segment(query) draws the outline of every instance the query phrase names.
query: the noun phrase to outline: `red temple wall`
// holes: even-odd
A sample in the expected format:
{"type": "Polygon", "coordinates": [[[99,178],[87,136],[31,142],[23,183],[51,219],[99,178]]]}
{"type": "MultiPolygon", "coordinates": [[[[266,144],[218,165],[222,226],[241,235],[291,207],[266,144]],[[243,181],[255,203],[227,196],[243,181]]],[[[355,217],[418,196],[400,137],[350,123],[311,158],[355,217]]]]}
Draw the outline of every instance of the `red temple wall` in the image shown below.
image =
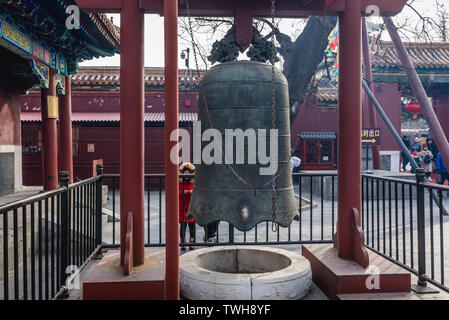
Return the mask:
{"type": "MultiPolygon", "coordinates": [[[[72,112],[120,112],[120,92],[96,91],[74,91],[72,94],[72,112]]],[[[145,92],[145,112],[164,112],[164,92],[145,92]]],[[[198,92],[180,92],[179,105],[180,112],[196,112],[197,100],[198,92]],[[188,105],[190,101],[190,107],[188,105]]],[[[40,111],[40,92],[32,92],[28,95],[21,97],[22,107],[22,111],[40,111]]]]}
{"type": "MultiPolygon", "coordinates": [[[[378,101],[399,135],[401,135],[401,94],[396,83],[374,83],[374,93],[378,101]]],[[[400,151],[400,148],[383,120],[376,111],[377,120],[378,126],[381,131],[381,140],[380,151],[400,151]]],[[[369,115],[365,112],[363,116],[364,120],[369,115]]]]}
{"type": "Polygon", "coordinates": [[[441,126],[445,134],[447,139],[449,140],[449,111],[448,113],[449,107],[449,92],[447,93],[438,93],[434,94],[433,101],[433,105],[441,126]]]}
{"type": "MultiPolygon", "coordinates": [[[[89,177],[92,171],[92,160],[104,158],[105,173],[119,173],[119,128],[117,124],[104,123],[100,124],[84,124],[74,123],[74,176],[83,179],[89,177]],[[94,152],[88,152],[88,144],[92,144],[96,147],[94,152]]],[[[311,101],[307,111],[302,107],[292,127],[292,147],[295,143],[297,134],[300,130],[304,132],[332,132],[337,133],[337,106],[316,106],[316,101],[311,101]]],[[[119,92],[77,91],[73,93],[72,104],[73,112],[120,112],[119,92]]],[[[145,129],[145,173],[162,173],[164,169],[164,137],[162,124],[152,124],[145,129]]],[[[400,94],[395,84],[377,84],[376,89],[376,96],[396,128],[400,133],[400,94]]],[[[37,153],[23,154],[23,176],[25,185],[40,185],[42,180],[41,173],[41,155],[37,153]]],[[[145,93],[145,112],[164,112],[164,93],[154,91],[145,93]]],[[[197,92],[180,92],[180,112],[197,112],[197,92]]],[[[28,95],[21,97],[22,111],[40,111],[40,92],[33,92],[28,95]]],[[[377,119],[382,131],[381,144],[381,150],[400,150],[380,118],[377,119]]],[[[26,142],[39,137],[40,123],[24,123],[23,132],[26,142]]],[[[31,144],[38,145],[38,141],[31,144]]]]}
{"type": "Polygon", "coordinates": [[[14,93],[7,89],[0,83],[0,145],[21,145],[21,138],[20,109],[21,103],[19,94],[14,93]]]}
{"type": "MultiPolygon", "coordinates": [[[[338,117],[337,106],[315,106],[315,102],[309,102],[310,107],[306,108],[303,103],[292,127],[292,147],[294,146],[298,132],[331,132],[338,133],[338,117]]],[[[376,97],[398,133],[401,134],[401,95],[397,84],[387,83],[376,83],[374,87],[374,92],[376,97]]],[[[380,116],[375,110],[378,126],[381,130],[381,141],[380,150],[385,151],[401,150],[399,146],[395,141],[392,135],[380,116]]],[[[369,115],[364,105],[362,122],[364,126],[369,126],[369,115]]]]}
{"type": "Polygon", "coordinates": [[[10,88],[0,80],[0,195],[9,194],[20,190],[22,186],[22,171],[21,134],[20,109],[20,95],[10,88]]]}

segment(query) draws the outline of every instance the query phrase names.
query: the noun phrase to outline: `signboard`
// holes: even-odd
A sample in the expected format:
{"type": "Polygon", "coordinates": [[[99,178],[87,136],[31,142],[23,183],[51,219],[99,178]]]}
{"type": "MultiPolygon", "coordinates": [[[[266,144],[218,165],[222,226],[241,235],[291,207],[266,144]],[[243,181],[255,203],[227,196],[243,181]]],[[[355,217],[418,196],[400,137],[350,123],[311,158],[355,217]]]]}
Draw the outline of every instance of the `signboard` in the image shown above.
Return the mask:
{"type": "Polygon", "coordinates": [[[58,119],[58,97],[56,96],[47,96],[47,117],[50,119],[58,119]]]}
{"type": "Polygon", "coordinates": [[[92,166],[93,170],[93,175],[92,175],[93,177],[97,176],[97,165],[99,164],[103,165],[103,159],[96,159],[98,160],[93,160],[92,166]]]}
{"type": "Polygon", "coordinates": [[[361,137],[362,145],[365,146],[376,146],[380,145],[380,128],[363,128],[361,132],[361,137]]]}

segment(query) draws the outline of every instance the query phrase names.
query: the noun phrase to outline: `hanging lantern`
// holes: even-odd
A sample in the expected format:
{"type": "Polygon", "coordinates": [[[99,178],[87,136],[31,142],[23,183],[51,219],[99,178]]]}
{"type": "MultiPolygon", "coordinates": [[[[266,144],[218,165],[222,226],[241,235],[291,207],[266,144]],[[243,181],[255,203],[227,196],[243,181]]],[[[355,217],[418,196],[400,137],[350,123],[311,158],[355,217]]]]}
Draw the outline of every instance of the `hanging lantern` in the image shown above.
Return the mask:
{"type": "Polygon", "coordinates": [[[412,103],[408,103],[405,108],[407,112],[412,113],[413,115],[413,119],[417,119],[418,114],[422,113],[421,112],[421,106],[416,102],[410,102],[412,103]]]}

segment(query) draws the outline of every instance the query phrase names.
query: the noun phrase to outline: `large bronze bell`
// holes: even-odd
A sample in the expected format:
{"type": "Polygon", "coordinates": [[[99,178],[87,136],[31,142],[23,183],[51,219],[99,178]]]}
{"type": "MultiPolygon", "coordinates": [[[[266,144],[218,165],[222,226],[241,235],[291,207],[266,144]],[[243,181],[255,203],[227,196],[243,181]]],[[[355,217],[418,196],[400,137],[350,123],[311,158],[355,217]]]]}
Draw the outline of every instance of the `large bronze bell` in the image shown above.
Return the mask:
{"type": "MultiPolygon", "coordinates": [[[[272,102],[272,66],[264,63],[247,61],[238,61],[219,64],[206,73],[201,83],[198,118],[201,123],[201,135],[209,128],[218,129],[225,138],[225,129],[254,129],[256,133],[260,129],[266,129],[266,156],[270,155],[270,129],[273,129],[273,119],[278,133],[277,172],[272,175],[261,175],[259,169],[268,166],[260,163],[258,157],[256,163],[250,161],[245,154],[244,164],[236,164],[236,148],[234,145],[233,164],[225,163],[231,160],[224,157],[222,164],[196,164],[195,183],[188,214],[193,216],[198,224],[204,226],[215,221],[227,221],[243,232],[249,230],[262,221],[273,221],[284,227],[288,227],[298,212],[292,181],[290,157],[290,130],[288,84],[282,72],[276,69],[274,75],[275,108],[273,113],[272,102]],[[275,181],[275,190],[273,199],[273,180],[275,181]],[[273,215],[273,200],[275,210],[273,215]]],[[[249,140],[244,139],[246,153],[249,140]]],[[[203,148],[209,143],[203,141],[201,147],[203,148]]],[[[223,140],[223,151],[226,144],[223,140]]],[[[256,148],[259,152],[259,143],[256,148]]]]}

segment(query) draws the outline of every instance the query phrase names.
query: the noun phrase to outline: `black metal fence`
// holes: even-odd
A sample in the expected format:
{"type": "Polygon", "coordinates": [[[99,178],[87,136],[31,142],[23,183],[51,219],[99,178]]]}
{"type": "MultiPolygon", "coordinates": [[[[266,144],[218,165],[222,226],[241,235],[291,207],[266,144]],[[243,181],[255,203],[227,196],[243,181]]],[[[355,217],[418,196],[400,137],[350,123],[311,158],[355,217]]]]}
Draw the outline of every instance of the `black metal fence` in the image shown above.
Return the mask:
{"type": "MultiPolygon", "coordinates": [[[[61,185],[59,189],[44,193],[0,207],[1,247],[2,257],[0,273],[3,290],[2,299],[51,299],[65,294],[67,278],[70,273],[80,269],[103,248],[115,248],[120,246],[120,176],[103,174],[100,167],[97,176],[71,185],[67,185],[67,175],[62,172],[60,177],[61,185]],[[106,196],[102,193],[104,185],[110,186],[106,196]],[[107,217],[108,222],[101,220],[107,217]]],[[[419,276],[419,284],[425,285],[427,281],[449,292],[447,284],[449,248],[445,243],[445,232],[449,218],[444,215],[445,196],[449,194],[449,187],[426,183],[423,172],[418,170],[416,179],[408,180],[362,174],[362,223],[367,247],[419,276]]],[[[195,224],[193,241],[187,240],[179,245],[186,248],[206,246],[239,244],[258,245],[294,245],[310,243],[331,243],[336,230],[337,216],[337,175],[328,173],[293,173],[295,195],[298,203],[299,219],[289,227],[272,230],[270,222],[262,222],[250,231],[242,232],[225,222],[220,222],[212,242],[207,239],[208,230],[195,224]]],[[[145,243],[146,247],[165,246],[165,199],[163,174],[145,175],[145,243]]],[[[189,175],[182,175],[180,179],[186,179],[189,175]]]]}
{"type": "MultiPolygon", "coordinates": [[[[410,180],[367,174],[362,174],[362,224],[365,234],[365,243],[368,248],[401,266],[420,277],[420,284],[424,285],[428,281],[444,290],[449,291],[445,279],[448,275],[449,262],[444,259],[449,257],[449,245],[445,245],[445,223],[449,223],[449,217],[445,217],[444,201],[447,192],[449,196],[449,187],[427,183],[422,172],[419,169],[417,175],[410,180]]],[[[298,201],[299,221],[294,221],[289,228],[278,228],[276,232],[271,231],[271,222],[262,222],[248,232],[241,232],[226,222],[220,222],[213,242],[207,242],[204,236],[208,231],[196,224],[194,242],[181,242],[181,247],[187,247],[240,244],[257,245],[291,245],[311,243],[331,243],[336,230],[337,216],[337,173],[293,173],[295,195],[298,201]]],[[[164,246],[165,197],[163,189],[164,175],[160,174],[145,175],[146,209],[146,246],[164,246]]],[[[102,232],[107,248],[120,246],[119,231],[119,175],[103,175],[104,182],[109,180],[109,204],[112,227],[102,232]]],[[[187,174],[180,178],[189,178],[187,174]]]]}
{"type": "Polygon", "coordinates": [[[59,176],[61,184],[60,188],[7,204],[0,207],[1,254],[2,260],[0,264],[1,269],[0,282],[3,288],[0,294],[0,300],[18,299],[29,300],[42,300],[53,299],[63,295],[67,290],[66,280],[72,273],[76,274],[81,267],[95,252],[101,248],[101,209],[98,205],[101,198],[101,176],[88,179],[68,186],[68,173],[62,171],[59,176]]]}
{"type": "Polygon", "coordinates": [[[449,244],[445,244],[449,236],[444,234],[449,226],[449,218],[445,212],[443,200],[449,196],[449,187],[435,184],[427,183],[422,169],[418,169],[415,180],[398,179],[364,174],[362,178],[362,223],[365,234],[365,243],[372,250],[400,265],[411,272],[419,276],[419,284],[425,286],[427,281],[448,292],[447,279],[449,269],[449,263],[447,259],[449,252],[449,244]]]}
{"type": "MultiPolygon", "coordinates": [[[[189,241],[189,229],[186,233],[186,242],[180,242],[181,247],[244,244],[254,245],[260,244],[271,245],[317,243],[330,243],[335,231],[337,202],[336,195],[336,174],[307,174],[297,173],[294,178],[296,182],[294,187],[298,204],[300,219],[287,228],[277,228],[277,231],[272,231],[271,222],[261,222],[251,230],[243,233],[226,222],[219,222],[213,242],[208,242],[204,235],[210,234],[208,229],[195,224],[193,242],[189,241]]],[[[165,246],[165,211],[164,174],[146,174],[145,179],[145,246],[150,247],[165,246]]],[[[109,186],[108,201],[105,212],[109,215],[110,226],[103,231],[104,248],[120,247],[120,208],[120,175],[113,175],[103,174],[103,182],[109,186]]],[[[189,178],[189,175],[180,175],[181,179],[189,178]]],[[[180,200],[181,205],[183,201],[184,195],[180,200]]]]}

